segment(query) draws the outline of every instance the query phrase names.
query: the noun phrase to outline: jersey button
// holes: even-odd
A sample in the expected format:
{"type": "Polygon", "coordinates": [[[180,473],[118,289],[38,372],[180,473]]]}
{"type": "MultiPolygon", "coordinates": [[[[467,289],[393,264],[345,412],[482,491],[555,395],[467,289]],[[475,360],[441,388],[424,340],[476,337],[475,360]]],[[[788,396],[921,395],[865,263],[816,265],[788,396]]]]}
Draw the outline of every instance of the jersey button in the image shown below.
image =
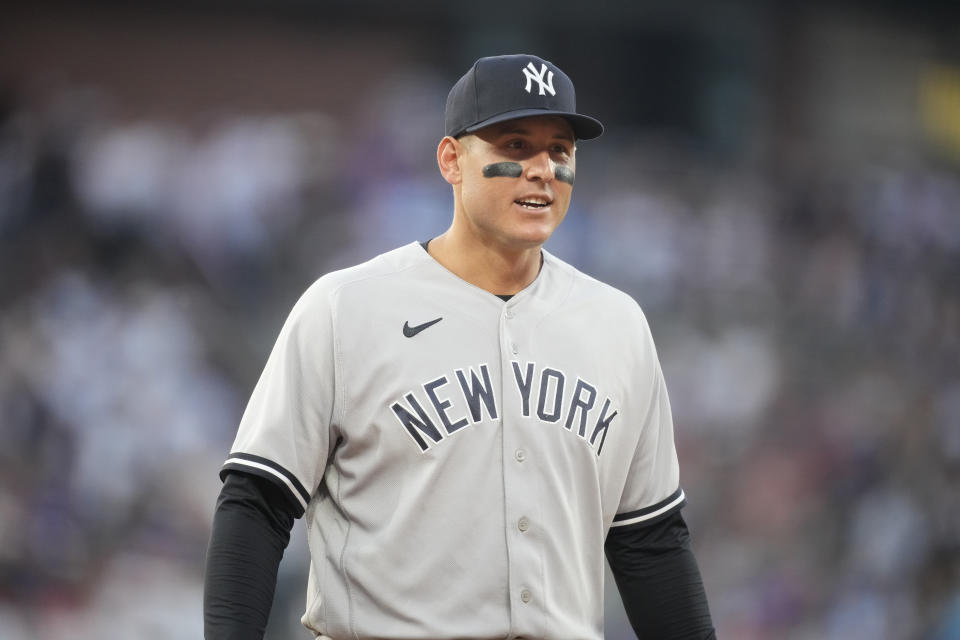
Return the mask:
{"type": "Polygon", "coordinates": [[[522,462],[526,461],[526,454],[524,450],[522,449],[517,449],[515,453],[515,457],[517,461],[522,462]]]}
{"type": "Polygon", "coordinates": [[[512,310],[512,309],[507,308],[505,312],[505,317],[509,319],[513,318],[514,314],[512,310]]]}
{"type": "Polygon", "coordinates": [[[519,520],[517,525],[519,530],[522,532],[526,532],[529,528],[530,525],[527,517],[521,517],[519,520]]]}
{"type": "Polygon", "coordinates": [[[525,589],[520,592],[520,598],[523,603],[529,603],[532,597],[530,590],[525,589]]]}
{"type": "Polygon", "coordinates": [[[517,355],[519,352],[518,346],[516,343],[512,343],[511,346],[511,350],[514,355],[517,355]]]}

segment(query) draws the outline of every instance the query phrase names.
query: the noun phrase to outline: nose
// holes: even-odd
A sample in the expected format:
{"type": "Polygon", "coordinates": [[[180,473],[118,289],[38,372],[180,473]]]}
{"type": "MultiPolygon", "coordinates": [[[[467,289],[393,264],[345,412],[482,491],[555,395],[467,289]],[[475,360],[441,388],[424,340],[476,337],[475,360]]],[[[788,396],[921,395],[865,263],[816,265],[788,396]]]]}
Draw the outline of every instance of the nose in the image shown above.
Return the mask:
{"type": "Polygon", "coordinates": [[[548,150],[544,150],[533,155],[527,160],[526,177],[529,180],[540,180],[544,182],[549,182],[554,179],[555,163],[551,158],[548,150]]]}

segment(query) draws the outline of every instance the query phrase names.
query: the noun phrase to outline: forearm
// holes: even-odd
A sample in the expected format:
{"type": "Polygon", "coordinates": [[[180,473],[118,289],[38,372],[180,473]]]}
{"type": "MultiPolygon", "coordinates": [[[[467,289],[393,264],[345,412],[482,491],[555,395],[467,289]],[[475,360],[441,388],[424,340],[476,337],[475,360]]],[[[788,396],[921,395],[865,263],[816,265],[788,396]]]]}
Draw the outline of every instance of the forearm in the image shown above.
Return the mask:
{"type": "Polygon", "coordinates": [[[271,500],[273,489],[265,481],[242,474],[231,474],[225,483],[217,502],[206,565],[204,588],[204,637],[208,640],[261,640],[268,621],[275,588],[278,568],[292,528],[293,517],[271,500]]]}
{"type": "Polygon", "coordinates": [[[612,529],[606,541],[606,553],[630,622],[639,640],[709,640],[716,637],[698,565],[689,543],[689,532],[679,512],[665,520],[647,527],[636,527],[620,530],[612,529]]]}

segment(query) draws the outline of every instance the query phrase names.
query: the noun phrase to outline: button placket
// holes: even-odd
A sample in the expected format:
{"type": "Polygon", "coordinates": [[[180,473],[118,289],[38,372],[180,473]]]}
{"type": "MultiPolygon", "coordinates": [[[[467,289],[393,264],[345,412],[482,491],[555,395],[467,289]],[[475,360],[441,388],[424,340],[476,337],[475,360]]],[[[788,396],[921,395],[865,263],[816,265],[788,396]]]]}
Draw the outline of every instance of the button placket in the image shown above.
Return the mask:
{"type": "MultiPolygon", "coordinates": [[[[507,524],[512,522],[513,533],[505,538],[510,566],[509,588],[511,599],[517,605],[511,608],[511,625],[519,629],[532,628],[542,613],[533,596],[533,587],[539,588],[539,578],[543,575],[541,542],[532,523],[539,517],[535,477],[531,473],[531,453],[525,448],[530,442],[531,422],[521,414],[521,399],[515,388],[515,364],[520,353],[520,343],[526,345],[529,338],[526,323],[519,320],[517,310],[505,306],[500,315],[500,344],[505,387],[510,386],[509,391],[505,390],[502,417],[503,474],[506,491],[504,509],[507,524]]],[[[524,364],[519,362],[521,373],[526,371],[524,364]]]]}

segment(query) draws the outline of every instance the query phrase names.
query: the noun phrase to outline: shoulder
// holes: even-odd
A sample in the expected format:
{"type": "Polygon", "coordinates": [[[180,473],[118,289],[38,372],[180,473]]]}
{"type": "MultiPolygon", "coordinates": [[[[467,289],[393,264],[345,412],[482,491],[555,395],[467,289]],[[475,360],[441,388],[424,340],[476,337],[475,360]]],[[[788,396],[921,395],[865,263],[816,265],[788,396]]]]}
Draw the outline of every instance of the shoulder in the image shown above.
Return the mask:
{"type": "Polygon", "coordinates": [[[629,294],[605,282],[598,280],[544,250],[544,260],[559,276],[567,290],[566,294],[567,304],[593,306],[603,310],[606,316],[621,320],[626,319],[639,321],[646,328],[647,322],[640,304],[629,294]]]}
{"type": "Polygon", "coordinates": [[[316,311],[332,308],[345,291],[361,289],[366,290],[393,286],[397,278],[404,278],[419,266],[430,263],[429,256],[418,243],[414,242],[376,256],[365,262],[346,268],[329,272],[317,279],[308,287],[294,307],[295,311],[299,309],[316,311]]]}

